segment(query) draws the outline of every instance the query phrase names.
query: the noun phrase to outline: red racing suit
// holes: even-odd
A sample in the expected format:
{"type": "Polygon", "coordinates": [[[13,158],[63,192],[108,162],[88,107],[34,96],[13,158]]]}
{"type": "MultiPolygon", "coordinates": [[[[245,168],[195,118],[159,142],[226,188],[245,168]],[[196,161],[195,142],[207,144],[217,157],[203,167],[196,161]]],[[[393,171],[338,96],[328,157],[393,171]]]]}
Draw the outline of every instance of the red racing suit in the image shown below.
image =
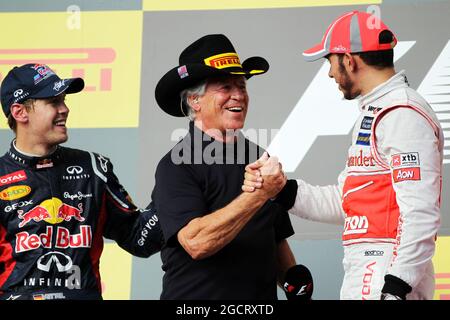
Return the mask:
{"type": "Polygon", "coordinates": [[[435,248],[435,240],[440,224],[440,199],[442,183],[443,133],[438,120],[428,103],[414,90],[409,88],[403,70],[361,98],[359,102],[361,113],[353,129],[352,144],[349,149],[346,167],[339,176],[338,185],[318,187],[297,179],[298,188],[295,204],[289,212],[305,219],[323,222],[345,224],[342,236],[344,248],[344,279],[341,291],[341,299],[380,299],[380,292],[384,284],[384,276],[388,274],[399,278],[412,287],[412,292],[407,295],[406,299],[432,299],[434,291],[434,274],[432,260],[435,248]]]}
{"type": "Polygon", "coordinates": [[[103,236],[116,241],[124,249],[134,255],[147,257],[161,250],[162,236],[157,215],[154,209],[140,210],[132,203],[128,194],[119,182],[113,171],[113,167],[109,159],[99,154],[58,146],[55,152],[44,158],[31,157],[17,152],[13,142],[10,149],[0,160],[0,299],[101,299],[101,279],[99,271],[100,258],[103,248],[103,236]]]}

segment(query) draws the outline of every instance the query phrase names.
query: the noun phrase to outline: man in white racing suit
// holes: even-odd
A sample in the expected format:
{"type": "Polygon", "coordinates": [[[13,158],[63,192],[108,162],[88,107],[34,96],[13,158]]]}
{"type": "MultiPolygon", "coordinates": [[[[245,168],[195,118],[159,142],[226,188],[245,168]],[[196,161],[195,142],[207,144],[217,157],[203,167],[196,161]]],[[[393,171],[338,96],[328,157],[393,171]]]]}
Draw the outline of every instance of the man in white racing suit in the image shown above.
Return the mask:
{"type": "MultiPolygon", "coordinates": [[[[440,199],[442,183],[443,133],[438,120],[428,103],[414,90],[410,88],[403,71],[396,73],[393,64],[393,48],[397,42],[396,38],[382,21],[364,12],[353,11],[340,16],[328,28],[320,44],[304,52],[305,59],[310,61],[325,57],[330,61],[329,76],[335,80],[346,99],[358,99],[361,113],[354,127],[346,165],[339,177],[337,186],[313,186],[301,180],[290,180],[276,200],[290,208],[289,213],[310,220],[344,225],[342,237],[344,248],[344,258],[343,262],[345,274],[341,290],[341,299],[384,299],[389,300],[412,299],[432,299],[434,292],[434,274],[432,259],[435,249],[435,240],[440,224],[440,199]]],[[[258,170],[264,163],[260,161],[248,166],[243,190],[251,192],[257,185],[258,170]]]]}

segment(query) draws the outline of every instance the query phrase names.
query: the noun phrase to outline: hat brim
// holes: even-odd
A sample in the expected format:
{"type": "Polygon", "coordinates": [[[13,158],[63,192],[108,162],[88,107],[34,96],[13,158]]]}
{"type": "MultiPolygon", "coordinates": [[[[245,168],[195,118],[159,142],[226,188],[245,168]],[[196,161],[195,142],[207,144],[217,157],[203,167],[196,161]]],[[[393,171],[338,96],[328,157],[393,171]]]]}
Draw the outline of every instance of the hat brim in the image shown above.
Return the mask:
{"type": "Polygon", "coordinates": [[[325,46],[321,43],[309,49],[304,51],[303,54],[304,60],[309,61],[315,61],[328,55],[330,52],[323,47],[325,46]]]}
{"type": "Polygon", "coordinates": [[[185,64],[185,71],[180,74],[179,71],[180,66],[174,68],[167,72],[159,81],[155,89],[155,97],[158,104],[162,110],[170,115],[177,117],[184,117],[188,114],[184,105],[182,110],[180,94],[183,90],[194,86],[204,80],[211,77],[235,75],[243,75],[248,79],[255,75],[260,75],[266,73],[270,67],[267,60],[261,57],[252,57],[245,60],[242,64],[242,68],[233,68],[219,69],[200,64],[185,64]]]}
{"type": "Polygon", "coordinates": [[[53,82],[34,95],[30,96],[30,98],[49,98],[57,96],[63,93],[70,94],[79,92],[83,90],[85,84],[83,78],[69,78],[67,79],[63,79],[64,83],[58,91],[54,90],[54,84],[53,82]]]}

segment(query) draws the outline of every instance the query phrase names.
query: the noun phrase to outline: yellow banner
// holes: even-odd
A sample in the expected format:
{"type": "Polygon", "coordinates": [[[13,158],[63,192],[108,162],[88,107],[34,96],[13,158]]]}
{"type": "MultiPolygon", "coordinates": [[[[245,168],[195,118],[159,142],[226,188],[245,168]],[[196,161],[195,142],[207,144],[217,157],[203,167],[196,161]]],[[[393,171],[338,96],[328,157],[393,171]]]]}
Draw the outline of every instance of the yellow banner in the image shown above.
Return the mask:
{"type": "Polygon", "coordinates": [[[435,293],[434,300],[450,300],[450,256],[449,252],[450,244],[450,237],[448,236],[446,237],[438,237],[436,245],[436,251],[434,256],[433,261],[435,272],[435,277],[436,281],[435,288],[435,293]]]}
{"type": "Polygon", "coordinates": [[[256,0],[188,0],[171,0],[165,1],[143,0],[143,7],[145,11],[199,10],[213,10],[236,9],[253,9],[276,8],[303,7],[327,6],[350,5],[381,4],[382,0],[317,0],[276,0],[272,1],[256,0]]]}
{"type": "MultiPolygon", "coordinates": [[[[56,12],[22,13],[0,13],[0,30],[9,30],[2,33],[2,40],[0,44],[0,81],[12,67],[32,62],[46,63],[62,78],[75,77],[84,77],[86,88],[80,93],[67,96],[67,104],[71,111],[69,117],[68,126],[74,128],[138,127],[139,114],[142,32],[143,11],[133,11],[83,12],[76,13],[56,12]]],[[[0,121],[0,128],[6,128],[5,121],[0,121]]]]}
{"type": "Polygon", "coordinates": [[[129,300],[130,298],[132,267],[132,256],[119,247],[116,243],[106,243],[100,261],[100,273],[102,281],[102,292],[104,300],[129,300]]]}

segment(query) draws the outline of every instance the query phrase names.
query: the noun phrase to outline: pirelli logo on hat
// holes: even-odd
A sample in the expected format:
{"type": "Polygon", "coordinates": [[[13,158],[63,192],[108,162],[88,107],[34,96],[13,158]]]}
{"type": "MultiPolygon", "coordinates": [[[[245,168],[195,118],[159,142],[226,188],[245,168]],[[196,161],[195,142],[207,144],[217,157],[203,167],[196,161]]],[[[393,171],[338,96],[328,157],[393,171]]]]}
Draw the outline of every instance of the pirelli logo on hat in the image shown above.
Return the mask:
{"type": "Polygon", "coordinates": [[[238,55],[235,53],[225,53],[223,54],[215,55],[208,58],[204,59],[205,64],[214,68],[219,69],[227,68],[232,67],[237,67],[242,68],[238,55]]]}

